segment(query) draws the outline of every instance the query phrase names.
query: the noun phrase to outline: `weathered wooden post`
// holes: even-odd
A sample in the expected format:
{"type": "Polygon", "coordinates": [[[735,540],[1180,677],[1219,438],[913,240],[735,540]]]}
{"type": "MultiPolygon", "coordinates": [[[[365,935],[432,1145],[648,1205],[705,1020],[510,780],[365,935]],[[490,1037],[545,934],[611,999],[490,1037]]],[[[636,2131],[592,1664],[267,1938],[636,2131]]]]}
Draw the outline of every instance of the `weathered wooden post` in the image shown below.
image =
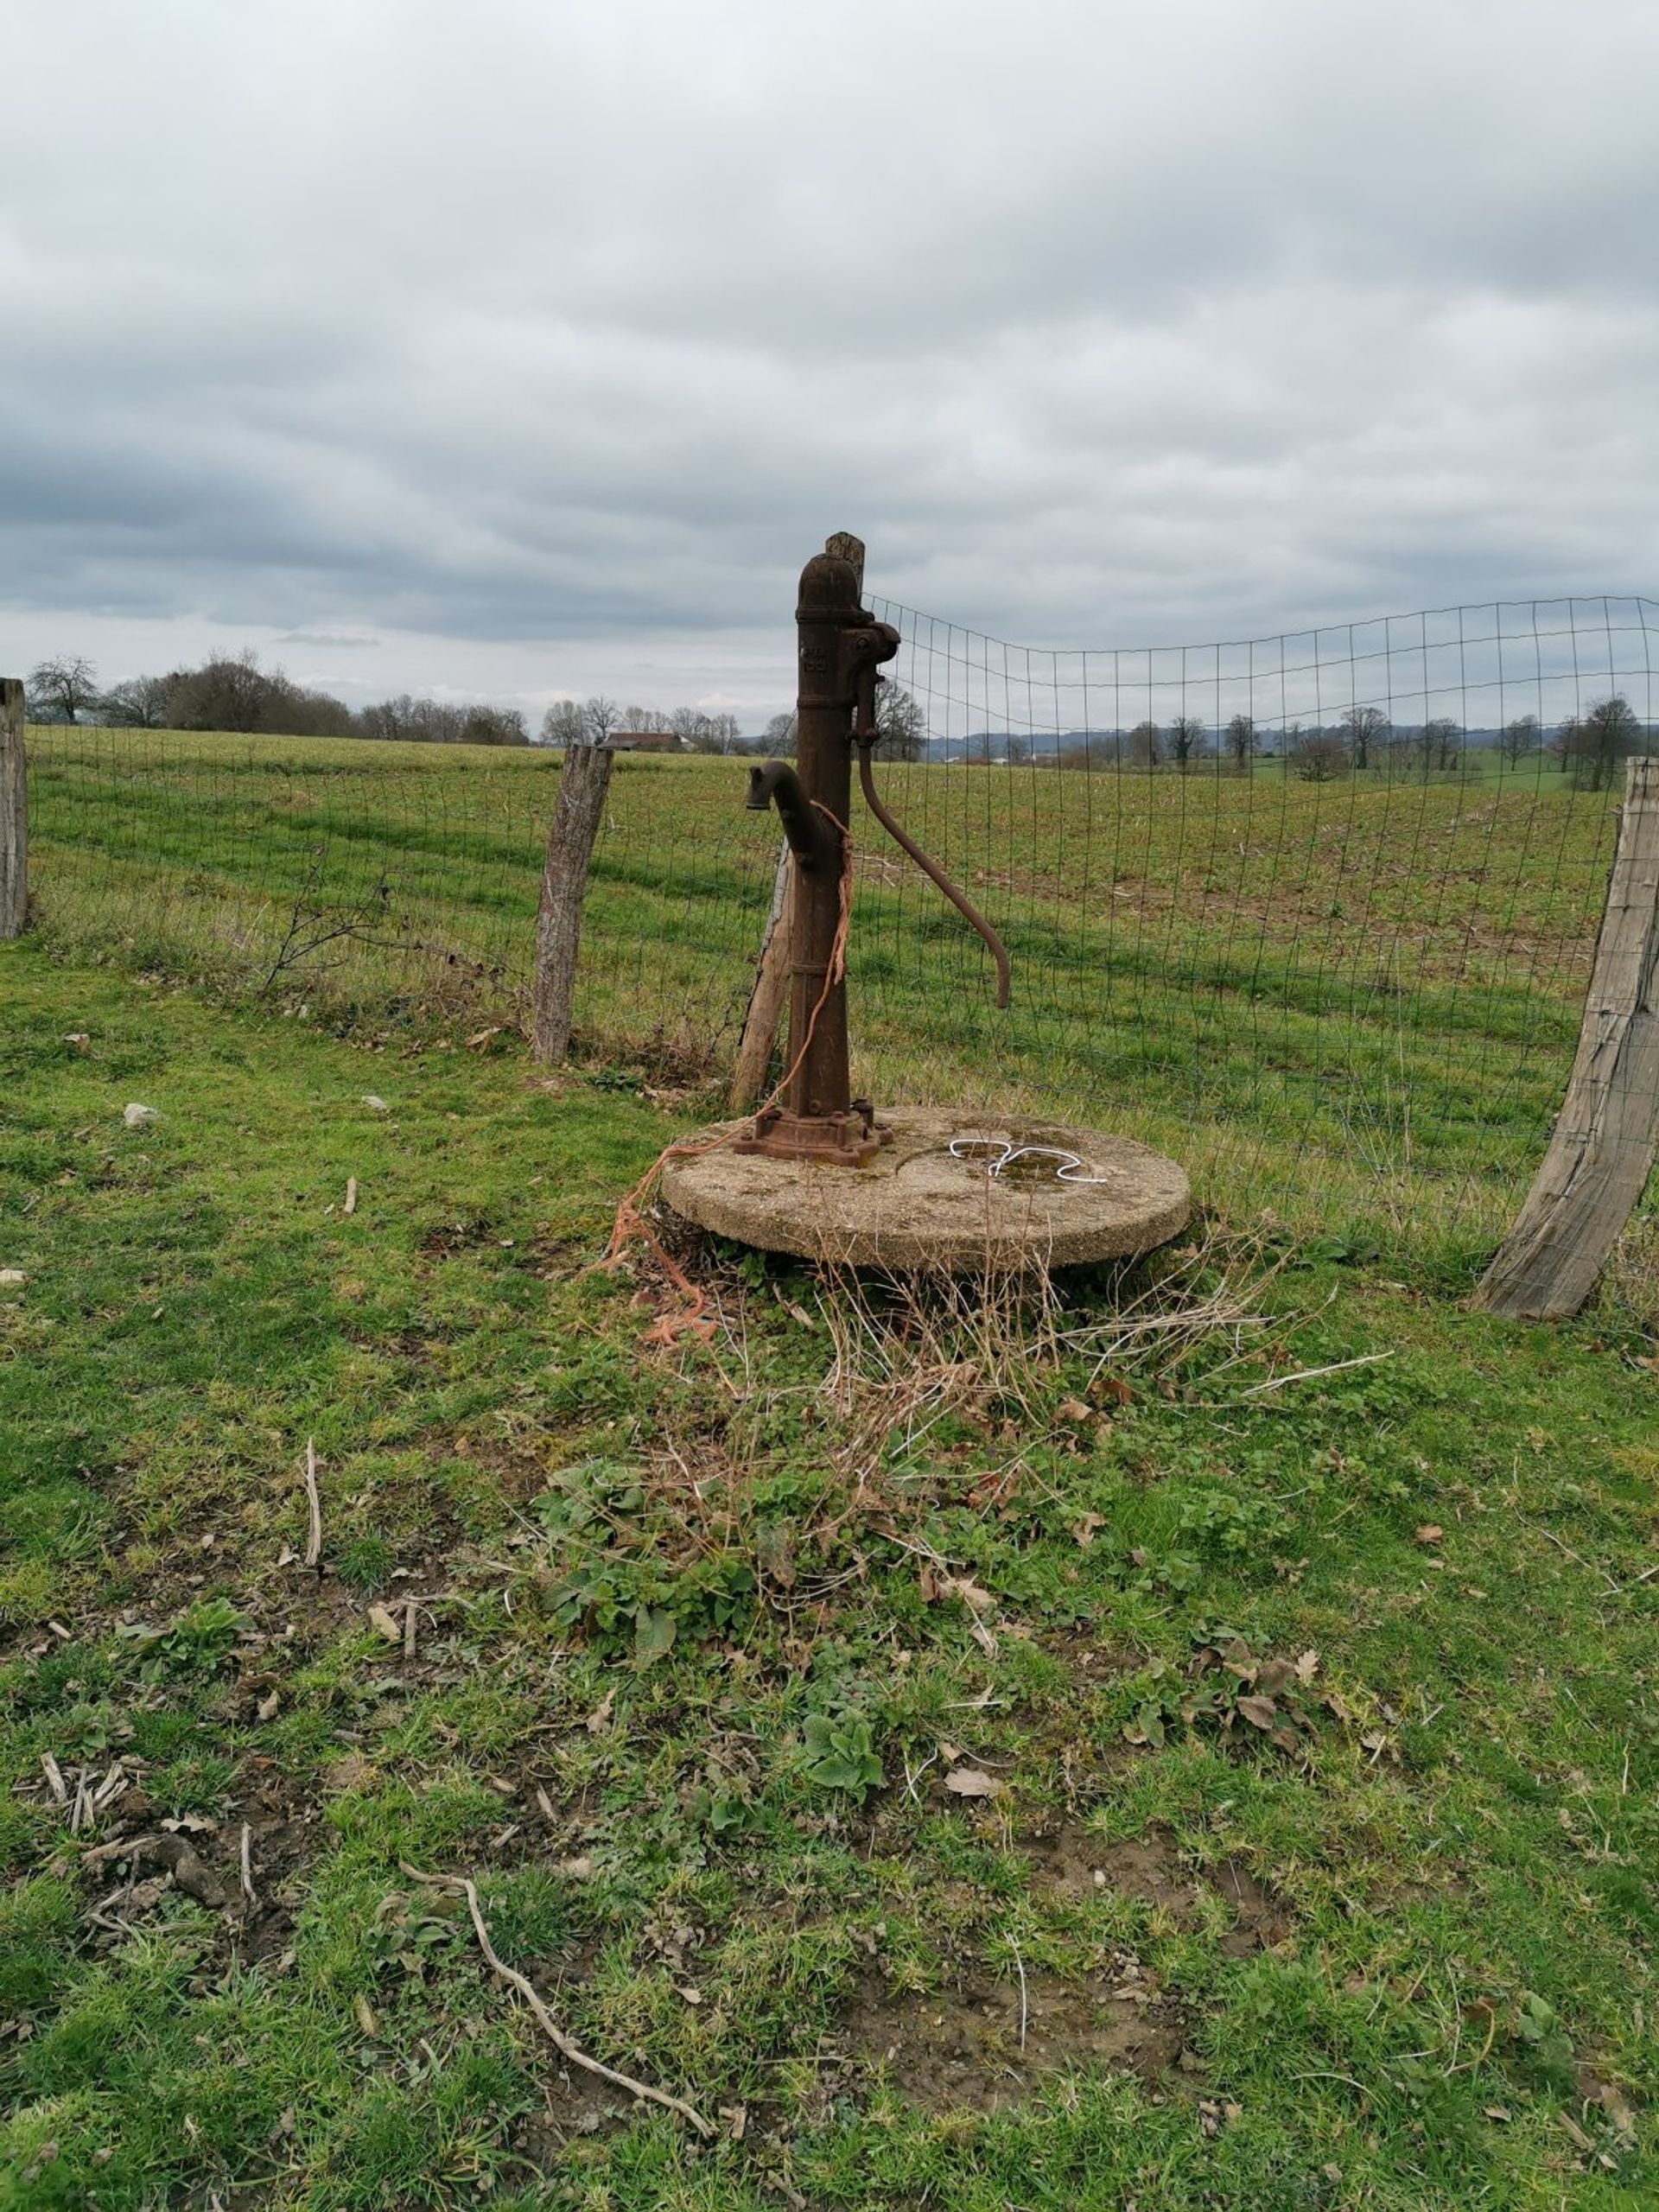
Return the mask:
{"type": "Polygon", "coordinates": [[[1476,1293],[1476,1306],[1506,1318],[1557,1319],[1572,1315],[1584,1305],[1641,1194],[1652,1165],[1659,1125],[1659,758],[1631,759],[1615,855],[1573,1069],[1545,1159],[1512,1229],[1476,1293]]]}
{"type": "Polygon", "coordinates": [[[791,928],[791,856],[786,842],[780,852],[753,984],[735,1058],[730,1095],[730,1109],[734,1115],[752,1111],[763,1096],[778,1028],[788,997],[791,928]]]}
{"type": "Polygon", "coordinates": [[[562,1061],[569,1048],[584,894],[592,854],[615,758],[603,745],[575,745],[566,747],[546,852],[537,921],[533,985],[532,1055],[540,1061],[562,1061]]]}
{"type": "Polygon", "coordinates": [[[24,688],[20,679],[0,677],[0,940],[14,938],[22,934],[27,917],[27,797],[23,736],[24,688]]]}

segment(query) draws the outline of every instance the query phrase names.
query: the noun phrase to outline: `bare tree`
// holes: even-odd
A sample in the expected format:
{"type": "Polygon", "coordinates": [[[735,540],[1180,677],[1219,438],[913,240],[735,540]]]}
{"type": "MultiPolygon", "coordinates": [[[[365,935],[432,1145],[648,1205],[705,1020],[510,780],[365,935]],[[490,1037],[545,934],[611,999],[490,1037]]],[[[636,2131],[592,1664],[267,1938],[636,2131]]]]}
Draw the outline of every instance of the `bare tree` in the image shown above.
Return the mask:
{"type": "Polygon", "coordinates": [[[147,676],[128,679],[106,690],[97,704],[99,714],[111,724],[130,728],[156,728],[168,727],[172,685],[170,679],[163,676],[147,676]]]}
{"type": "MultiPolygon", "coordinates": [[[[1287,742],[1287,758],[1291,772],[1301,780],[1322,784],[1350,771],[1351,759],[1341,730],[1317,728],[1305,732],[1296,730],[1293,742],[1287,742]]],[[[1287,732],[1287,741],[1293,734],[1287,732]]]]}
{"type": "Polygon", "coordinates": [[[924,758],[928,735],[927,718],[924,709],[910,692],[889,681],[878,687],[875,720],[882,753],[887,758],[908,762],[924,758]]]}
{"type": "Polygon", "coordinates": [[[461,742],[493,746],[522,746],[531,742],[523,712],[516,708],[500,709],[480,704],[467,710],[461,731],[461,742]]]}
{"type": "Polygon", "coordinates": [[[65,656],[45,660],[36,665],[29,677],[27,688],[29,707],[34,718],[75,722],[82,708],[92,706],[97,696],[96,674],[92,663],[81,656],[65,656]]]}
{"type": "Polygon", "coordinates": [[[1540,749],[1541,739],[1541,726],[1537,716],[1529,713],[1506,722],[1498,740],[1500,757],[1510,766],[1516,766],[1522,758],[1540,749]]]}
{"type": "Polygon", "coordinates": [[[1151,768],[1157,766],[1164,758],[1162,735],[1156,722],[1149,719],[1137,724],[1128,732],[1127,742],[1130,764],[1137,767],[1151,768]]]}
{"type": "Polygon", "coordinates": [[[172,715],[176,726],[185,729],[251,733],[262,728],[270,684],[251,647],[235,656],[214,656],[196,670],[180,672],[173,680],[172,715]]]}
{"type": "Polygon", "coordinates": [[[574,698],[564,697],[554,701],[546,709],[541,724],[540,741],[542,744],[563,749],[586,743],[588,740],[582,707],[574,698]]]}
{"type": "Polygon", "coordinates": [[[1372,749],[1383,742],[1390,728],[1389,718],[1383,709],[1376,706],[1355,704],[1338,719],[1338,732],[1356,770],[1365,771],[1370,767],[1372,749]]]}
{"type": "Polygon", "coordinates": [[[582,709],[582,722],[586,742],[596,745],[604,745],[613,732],[623,726],[621,708],[616,702],[603,695],[595,695],[588,699],[582,709]]]}
{"type": "Polygon", "coordinates": [[[1457,769],[1461,759],[1465,734],[1455,718],[1442,715],[1425,721],[1421,734],[1424,777],[1433,769],[1446,772],[1457,769]]]}
{"type": "Polygon", "coordinates": [[[798,715],[793,710],[775,715],[767,722],[765,733],[765,749],[772,757],[790,758],[796,753],[798,734],[798,715]]]}
{"type": "Polygon", "coordinates": [[[709,716],[702,710],[690,706],[673,709],[668,718],[668,727],[687,749],[705,751],[710,749],[707,741],[709,716]]]}
{"type": "Polygon", "coordinates": [[[461,741],[467,719],[466,711],[454,702],[416,697],[406,693],[364,709],[358,720],[359,733],[366,737],[407,742],[451,743],[461,741]]]}
{"type": "Polygon", "coordinates": [[[1563,727],[1562,738],[1567,760],[1570,762],[1574,785],[1578,788],[1593,791],[1613,788],[1624,760],[1641,748],[1644,733],[1640,721],[1622,694],[1613,694],[1563,727]]]}
{"type": "Polygon", "coordinates": [[[1209,739],[1206,726],[1197,717],[1183,715],[1173,719],[1167,730],[1169,753],[1182,774],[1188,773],[1192,762],[1207,756],[1209,750],[1209,739]]]}
{"type": "Polygon", "coordinates": [[[1256,731],[1253,716],[1241,712],[1235,715],[1228,723],[1225,736],[1228,751],[1237,770],[1241,772],[1249,772],[1256,747],[1256,731]]]}

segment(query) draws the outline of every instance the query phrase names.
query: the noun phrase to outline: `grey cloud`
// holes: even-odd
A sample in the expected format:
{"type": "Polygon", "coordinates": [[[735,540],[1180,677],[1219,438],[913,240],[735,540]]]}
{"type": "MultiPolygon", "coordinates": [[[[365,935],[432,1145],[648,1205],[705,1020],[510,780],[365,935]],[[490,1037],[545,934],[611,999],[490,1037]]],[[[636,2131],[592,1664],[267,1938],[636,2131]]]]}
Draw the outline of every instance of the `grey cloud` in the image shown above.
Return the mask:
{"type": "Polygon", "coordinates": [[[1084,644],[1224,635],[1443,601],[1586,587],[1651,590],[1659,574],[1656,148],[1647,116],[1659,18],[1618,0],[1504,5],[1096,4],[846,1],[829,39],[810,16],[751,0],[691,10],[666,0],[510,1],[466,17],[433,0],[232,10],[191,0],[158,10],[22,0],[16,69],[32,83],[73,72],[77,142],[67,155],[49,98],[28,104],[0,232],[0,268],[16,307],[0,390],[0,649],[25,659],[44,620],[188,618],[352,655],[362,638],[478,640],[508,693],[628,652],[643,671],[668,635],[728,639],[737,686],[759,687],[753,636],[786,633],[794,569],[829,527],[863,531],[874,587],[1000,634],[1084,644]]]}

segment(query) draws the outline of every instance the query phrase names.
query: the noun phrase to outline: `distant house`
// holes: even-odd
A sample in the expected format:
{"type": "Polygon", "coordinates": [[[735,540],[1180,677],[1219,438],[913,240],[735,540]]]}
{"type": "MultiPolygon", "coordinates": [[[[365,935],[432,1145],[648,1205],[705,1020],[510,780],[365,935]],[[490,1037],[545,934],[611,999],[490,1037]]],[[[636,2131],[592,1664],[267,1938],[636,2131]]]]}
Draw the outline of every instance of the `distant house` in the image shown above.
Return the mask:
{"type": "Polygon", "coordinates": [[[606,749],[619,753],[675,753],[682,749],[679,736],[671,731],[630,731],[618,730],[612,733],[606,741],[606,749]]]}

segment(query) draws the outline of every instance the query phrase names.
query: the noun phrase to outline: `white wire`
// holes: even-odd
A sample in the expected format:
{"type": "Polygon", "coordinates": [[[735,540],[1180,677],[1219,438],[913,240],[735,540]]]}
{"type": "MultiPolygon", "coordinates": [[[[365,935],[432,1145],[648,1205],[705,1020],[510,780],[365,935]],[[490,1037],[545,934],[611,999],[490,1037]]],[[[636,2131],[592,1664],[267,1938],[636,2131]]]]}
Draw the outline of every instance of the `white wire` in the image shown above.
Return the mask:
{"type": "Polygon", "coordinates": [[[966,1161],[973,1155],[966,1147],[995,1152],[995,1157],[988,1163],[987,1171],[990,1179],[998,1179],[1014,1160],[1027,1156],[1044,1156],[1065,1163],[1055,1169],[1055,1180],[1073,1185],[1100,1185],[1111,1179],[1078,1173],[1084,1164],[1080,1155],[1058,1147],[1019,1142],[1005,1135],[960,1136],[950,1141],[949,1148],[951,1157],[966,1161]]]}

